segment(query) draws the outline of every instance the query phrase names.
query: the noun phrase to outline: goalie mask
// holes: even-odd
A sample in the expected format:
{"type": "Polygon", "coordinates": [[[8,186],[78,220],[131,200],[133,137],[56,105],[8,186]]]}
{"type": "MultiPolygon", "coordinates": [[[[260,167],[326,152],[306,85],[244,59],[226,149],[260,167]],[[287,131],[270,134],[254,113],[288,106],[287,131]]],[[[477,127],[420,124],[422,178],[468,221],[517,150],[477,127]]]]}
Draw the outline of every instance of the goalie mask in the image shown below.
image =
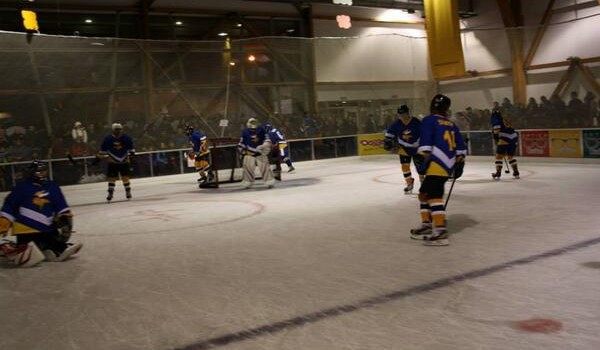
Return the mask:
{"type": "Polygon", "coordinates": [[[256,129],[258,126],[258,120],[255,118],[249,118],[246,124],[246,127],[249,129],[256,129]]]}
{"type": "Polygon", "coordinates": [[[34,160],[30,165],[28,169],[28,176],[34,183],[43,184],[48,181],[48,168],[47,164],[38,160],[34,160]]]}

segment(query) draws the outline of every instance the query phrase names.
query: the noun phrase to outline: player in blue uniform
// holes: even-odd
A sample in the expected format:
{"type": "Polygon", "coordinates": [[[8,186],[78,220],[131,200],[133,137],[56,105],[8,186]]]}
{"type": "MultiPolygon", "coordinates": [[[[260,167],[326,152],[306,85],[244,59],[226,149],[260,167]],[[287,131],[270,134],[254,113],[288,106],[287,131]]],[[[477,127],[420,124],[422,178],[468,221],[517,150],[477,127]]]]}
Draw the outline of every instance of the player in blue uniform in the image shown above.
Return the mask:
{"type": "Polygon", "coordinates": [[[284,161],[288,167],[288,172],[294,171],[295,169],[289,156],[289,151],[288,147],[287,142],[281,131],[273,127],[271,123],[267,122],[261,126],[265,131],[267,136],[270,140],[272,145],[272,149],[269,155],[270,160],[275,164],[274,176],[276,180],[281,180],[281,162],[284,161]]]}
{"type": "Polygon", "coordinates": [[[52,261],[63,261],[75,254],[83,247],[81,243],[68,243],[71,236],[72,226],[72,215],[61,190],[57,184],[52,181],[48,180],[48,168],[45,163],[38,161],[33,161],[28,170],[28,177],[17,184],[5,199],[4,203],[0,212],[0,235],[5,236],[12,226],[12,234],[16,236],[16,243],[3,242],[0,246],[0,251],[14,263],[21,267],[27,267],[35,265],[43,260],[52,261]]]}
{"type": "Polygon", "coordinates": [[[211,170],[210,157],[210,152],[208,148],[207,141],[208,141],[207,136],[199,131],[195,131],[193,127],[188,125],[185,131],[189,139],[189,143],[192,148],[189,154],[195,158],[195,168],[199,175],[198,183],[200,188],[206,187],[214,180],[214,176],[211,170]]]}
{"type": "MultiPolygon", "coordinates": [[[[408,105],[401,105],[397,111],[398,119],[385,130],[384,149],[391,150],[398,148],[398,153],[404,177],[407,185],[404,189],[405,194],[411,193],[414,187],[414,179],[411,172],[410,165],[412,159],[418,172],[422,168],[421,164],[424,158],[418,152],[419,140],[421,133],[421,122],[416,118],[410,116],[408,105]]],[[[423,174],[419,173],[421,183],[423,180],[423,174]]]]}
{"type": "Polygon", "coordinates": [[[518,141],[518,134],[514,129],[509,121],[503,118],[499,111],[495,110],[491,116],[491,121],[493,136],[496,146],[495,164],[496,172],[492,174],[493,179],[500,180],[502,167],[503,167],[503,159],[505,156],[513,170],[513,177],[518,180],[520,175],[519,173],[517,164],[517,160],[513,158],[516,152],[516,148],[518,141]]]}
{"type": "Polygon", "coordinates": [[[238,148],[243,157],[243,171],[242,188],[249,188],[255,183],[255,168],[258,165],[262,178],[269,189],[274,186],[274,175],[269,165],[268,156],[271,150],[272,146],[270,139],[263,128],[258,126],[258,120],[254,118],[249,118],[243,131],[238,146],[238,148]]]}
{"type": "Polygon", "coordinates": [[[443,200],[444,192],[444,186],[449,177],[459,178],[462,174],[467,150],[459,129],[453,122],[448,119],[448,113],[451,102],[447,96],[438,93],[431,102],[430,110],[431,114],[423,119],[419,150],[424,156],[423,169],[426,176],[419,190],[420,210],[422,223],[420,227],[411,230],[411,239],[423,239],[425,245],[448,245],[448,233],[445,225],[446,221],[445,209],[443,200]]]}
{"type": "Polygon", "coordinates": [[[119,122],[112,124],[112,134],[107,135],[104,139],[101,145],[101,149],[98,155],[99,158],[107,159],[108,163],[107,171],[108,191],[107,201],[111,201],[113,197],[116,181],[121,177],[126,193],[126,198],[131,200],[130,174],[131,176],[131,158],[135,155],[135,151],[132,138],[123,132],[123,127],[119,122]]]}

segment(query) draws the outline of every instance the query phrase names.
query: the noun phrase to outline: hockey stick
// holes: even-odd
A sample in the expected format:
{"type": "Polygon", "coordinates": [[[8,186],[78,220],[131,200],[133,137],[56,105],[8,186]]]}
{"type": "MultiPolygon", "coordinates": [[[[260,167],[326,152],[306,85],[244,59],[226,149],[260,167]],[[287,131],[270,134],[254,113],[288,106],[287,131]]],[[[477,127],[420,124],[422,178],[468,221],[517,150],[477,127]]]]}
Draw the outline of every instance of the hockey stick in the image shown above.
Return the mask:
{"type": "MultiPolygon", "coordinates": [[[[79,165],[78,161],[77,161],[73,158],[71,154],[67,153],[66,156],[68,160],[72,165],[77,166],[79,165]]],[[[91,163],[91,165],[96,165],[100,162],[101,158],[96,155],[94,159],[91,163]]],[[[84,160],[85,162],[85,159],[84,160]]]]}
{"type": "Polygon", "coordinates": [[[507,157],[503,157],[503,158],[505,162],[506,168],[505,173],[508,174],[510,173],[510,167],[507,159],[505,158],[507,157]]]}
{"type": "Polygon", "coordinates": [[[456,177],[453,177],[453,180],[444,205],[444,210],[446,210],[448,202],[451,196],[452,191],[456,180],[456,177]]]}

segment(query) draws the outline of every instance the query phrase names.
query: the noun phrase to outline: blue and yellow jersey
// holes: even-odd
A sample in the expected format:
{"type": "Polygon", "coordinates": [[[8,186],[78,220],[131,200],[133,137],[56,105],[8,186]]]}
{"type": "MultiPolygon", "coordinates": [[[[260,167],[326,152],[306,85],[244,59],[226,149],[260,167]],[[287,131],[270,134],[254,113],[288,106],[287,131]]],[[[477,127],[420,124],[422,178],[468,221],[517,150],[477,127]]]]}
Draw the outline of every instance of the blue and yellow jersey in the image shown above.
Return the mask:
{"type": "Polygon", "coordinates": [[[134,150],[133,140],[127,134],[123,134],[116,138],[113,134],[110,134],[105,137],[101,146],[100,156],[106,156],[109,158],[109,162],[116,163],[127,163],[129,160],[129,153],[134,150]]]}
{"type": "Polygon", "coordinates": [[[243,155],[259,155],[261,152],[257,150],[258,146],[263,144],[266,137],[265,131],[261,128],[253,129],[245,128],[242,133],[238,146],[242,151],[243,155]]]}
{"type": "Polygon", "coordinates": [[[509,121],[505,119],[500,115],[496,114],[492,114],[491,121],[492,129],[493,133],[498,135],[499,137],[498,145],[510,145],[518,143],[518,133],[514,129],[509,121]]]}
{"type": "Polygon", "coordinates": [[[287,147],[287,142],[281,132],[274,128],[272,128],[267,134],[267,135],[271,141],[271,142],[275,148],[276,146],[282,156],[285,156],[285,151],[287,147]]]}
{"type": "Polygon", "coordinates": [[[63,194],[58,185],[51,181],[46,182],[42,185],[34,183],[30,180],[24,180],[16,185],[7,197],[6,197],[0,213],[0,217],[4,218],[11,222],[13,226],[13,234],[21,234],[47,232],[51,232],[55,230],[54,223],[54,219],[59,215],[70,211],[63,194]]]}
{"type": "Polygon", "coordinates": [[[411,117],[408,123],[405,123],[399,119],[394,122],[390,127],[386,129],[385,136],[387,138],[396,139],[397,143],[399,146],[399,154],[405,156],[414,156],[417,152],[419,145],[419,140],[421,136],[421,131],[422,127],[421,122],[417,118],[411,117]]]}
{"type": "Polygon", "coordinates": [[[466,156],[467,149],[459,129],[453,122],[442,116],[433,114],[424,118],[422,124],[422,131],[418,151],[421,153],[430,152],[429,156],[430,162],[426,171],[426,175],[436,175],[449,177],[452,173],[453,168],[456,161],[456,155],[466,156]]]}
{"type": "Polygon", "coordinates": [[[207,145],[207,136],[198,131],[193,131],[191,135],[189,137],[189,142],[192,147],[194,153],[198,155],[204,155],[209,153],[209,151],[207,145]]]}

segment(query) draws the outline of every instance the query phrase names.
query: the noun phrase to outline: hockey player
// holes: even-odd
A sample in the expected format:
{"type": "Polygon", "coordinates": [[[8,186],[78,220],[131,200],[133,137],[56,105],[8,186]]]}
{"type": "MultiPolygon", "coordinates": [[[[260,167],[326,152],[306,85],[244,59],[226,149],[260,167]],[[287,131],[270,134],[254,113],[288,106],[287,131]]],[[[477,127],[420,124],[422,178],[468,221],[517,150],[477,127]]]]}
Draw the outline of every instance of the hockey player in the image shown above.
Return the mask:
{"type": "MultiPolygon", "coordinates": [[[[384,149],[389,151],[397,148],[402,170],[406,183],[404,190],[404,194],[411,194],[414,187],[414,179],[411,172],[410,165],[412,159],[418,172],[422,168],[421,164],[424,158],[417,153],[421,131],[421,122],[416,118],[410,116],[408,105],[401,105],[397,110],[398,119],[385,130],[384,149]]],[[[423,181],[423,174],[419,173],[420,180],[423,181]]]]}
{"type": "Polygon", "coordinates": [[[518,133],[513,129],[511,124],[508,120],[504,119],[499,111],[495,110],[491,116],[491,121],[493,136],[496,146],[495,164],[496,172],[491,174],[494,180],[500,180],[504,157],[505,156],[513,170],[513,176],[515,179],[519,179],[519,173],[517,164],[517,160],[513,158],[515,154],[516,148],[518,141],[518,133]]]}
{"type": "Polygon", "coordinates": [[[126,198],[131,199],[130,175],[131,173],[131,158],[135,155],[135,151],[132,138],[123,132],[123,127],[119,122],[112,124],[112,134],[107,135],[104,139],[101,145],[101,149],[98,155],[99,158],[104,158],[108,160],[107,174],[108,188],[108,195],[106,199],[110,202],[113,197],[116,181],[121,177],[126,193],[126,198]]]}
{"type": "Polygon", "coordinates": [[[259,127],[257,119],[253,118],[249,118],[246,124],[246,128],[243,130],[238,147],[243,157],[243,171],[242,188],[249,188],[255,183],[255,167],[258,165],[261,176],[268,188],[272,188],[274,184],[274,176],[269,164],[268,155],[271,151],[272,144],[264,129],[259,127]]]}
{"type": "Polygon", "coordinates": [[[276,180],[281,181],[281,162],[284,161],[288,168],[288,172],[294,171],[295,169],[289,156],[289,150],[287,147],[287,143],[284,136],[283,136],[282,132],[273,127],[271,123],[268,122],[262,125],[262,127],[265,131],[272,144],[272,149],[269,155],[270,160],[275,164],[274,176],[276,180]]]}
{"type": "Polygon", "coordinates": [[[81,243],[68,243],[72,230],[72,215],[61,190],[57,184],[48,180],[48,169],[46,164],[37,160],[32,162],[28,170],[28,177],[17,184],[5,199],[4,203],[0,212],[0,236],[6,235],[12,226],[12,234],[16,236],[16,242],[5,242],[0,244],[0,252],[19,267],[28,267],[33,266],[44,260],[51,261],[63,261],[75,254],[83,247],[81,243]]]}
{"type": "Polygon", "coordinates": [[[205,188],[212,182],[214,177],[211,170],[210,157],[210,152],[207,146],[207,136],[199,131],[195,131],[193,127],[188,125],[185,130],[185,132],[189,139],[190,146],[192,146],[192,151],[189,153],[193,154],[195,161],[195,168],[199,175],[198,183],[200,188],[205,188]]]}
{"type": "Polygon", "coordinates": [[[464,165],[464,160],[467,150],[459,129],[453,122],[448,119],[448,112],[451,102],[447,96],[439,94],[432,99],[430,108],[431,114],[423,119],[422,126],[422,132],[418,151],[424,155],[424,161],[422,165],[425,174],[425,178],[419,190],[420,210],[422,223],[420,227],[411,230],[411,239],[423,239],[425,245],[438,246],[448,245],[448,233],[445,225],[446,221],[445,209],[443,200],[444,192],[444,186],[449,177],[458,178],[462,176],[464,165]]]}

